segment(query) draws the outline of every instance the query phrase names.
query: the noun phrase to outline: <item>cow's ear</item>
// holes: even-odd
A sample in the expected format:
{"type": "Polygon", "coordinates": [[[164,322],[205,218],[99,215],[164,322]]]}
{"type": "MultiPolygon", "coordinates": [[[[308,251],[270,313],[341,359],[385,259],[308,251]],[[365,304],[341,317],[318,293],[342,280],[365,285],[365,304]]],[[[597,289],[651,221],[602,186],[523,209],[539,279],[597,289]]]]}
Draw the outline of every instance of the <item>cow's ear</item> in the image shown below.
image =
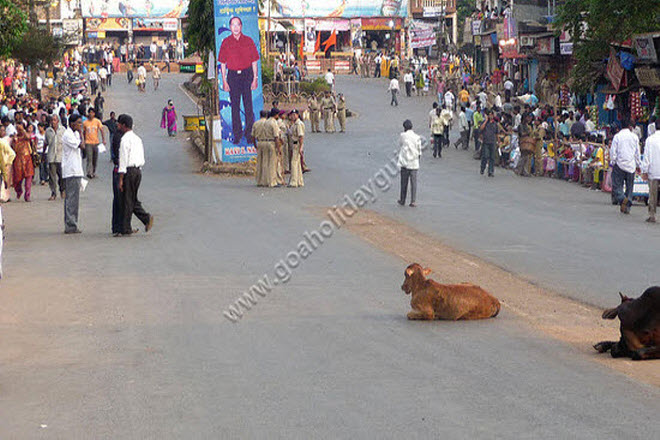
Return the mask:
{"type": "Polygon", "coordinates": [[[430,268],[426,268],[424,269],[423,270],[423,275],[425,276],[429,276],[427,275],[431,274],[432,270],[430,268]]]}
{"type": "Polygon", "coordinates": [[[412,268],[408,267],[410,268],[407,268],[405,272],[407,276],[412,276],[413,272],[414,272],[412,268]]]}

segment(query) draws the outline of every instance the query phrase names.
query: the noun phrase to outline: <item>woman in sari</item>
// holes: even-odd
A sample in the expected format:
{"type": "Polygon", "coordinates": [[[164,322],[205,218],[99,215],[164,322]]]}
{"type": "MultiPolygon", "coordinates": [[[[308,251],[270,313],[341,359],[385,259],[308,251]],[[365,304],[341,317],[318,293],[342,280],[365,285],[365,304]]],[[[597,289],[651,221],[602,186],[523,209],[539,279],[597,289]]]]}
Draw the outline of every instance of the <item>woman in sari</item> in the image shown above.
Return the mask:
{"type": "Polygon", "coordinates": [[[32,156],[33,150],[30,138],[23,126],[19,124],[17,126],[17,134],[14,140],[13,146],[16,156],[13,165],[13,182],[17,197],[19,200],[23,194],[23,180],[25,183],[25,201],[30,203],[32,181],[34,174],[34,169],[32,161],[32,156]]]}
{"type": "Polygon", "coordinates": [[[167,106],[162,110],[161,128],[166,128],[169,136],[176,136],[177,130],[177,126],[176,119],[177,117],[175,108],[172,100],[168,100],[167,106]]]}

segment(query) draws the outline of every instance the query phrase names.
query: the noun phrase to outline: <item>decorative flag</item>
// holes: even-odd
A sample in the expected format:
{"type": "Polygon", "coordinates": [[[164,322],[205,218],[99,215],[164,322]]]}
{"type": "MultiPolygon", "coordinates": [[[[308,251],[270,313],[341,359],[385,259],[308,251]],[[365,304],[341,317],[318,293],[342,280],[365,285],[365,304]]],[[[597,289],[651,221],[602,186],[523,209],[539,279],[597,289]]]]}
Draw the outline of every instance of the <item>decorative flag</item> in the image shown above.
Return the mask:
{"type": "Polygon", "coordinates": [[[321,44],[324,46],[324,52],[328,50],[331,46],[336,46],[337,40],[337,34],[335,29],[334,28],[329,38],[321,44]]]}

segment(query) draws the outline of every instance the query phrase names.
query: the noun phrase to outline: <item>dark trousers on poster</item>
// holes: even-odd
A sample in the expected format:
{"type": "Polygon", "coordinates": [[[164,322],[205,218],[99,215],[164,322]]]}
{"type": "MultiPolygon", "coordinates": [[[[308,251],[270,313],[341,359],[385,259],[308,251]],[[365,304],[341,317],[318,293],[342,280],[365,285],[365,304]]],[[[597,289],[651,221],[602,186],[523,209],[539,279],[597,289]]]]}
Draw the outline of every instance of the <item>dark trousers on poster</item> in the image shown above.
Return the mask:
{"type": "Polygon", "coordinates": [[[612,199],[613,203],[620,204],[623,202],[624,198],[628,198],[628,206],[632,206],[632,199],[635,173],[630,173],[623,170],[617,165],[615,164],[612,171],[612,199]],[[624,184],[625,186],[625,193],[624,190],[624,184]]]}
{"type": "Polygon", "coordinates": [[[408,169],[402,166],[401,171],[401,182],[400,203],[405,204],[407,193],[408,183],[410,180],[411,194],[411,203],[415,203],[416,199],[417,173],[418,170],[414,169],[408,169]]]}
{"type": "Polygon", "coordinates": [[[122,233],[123,229],[124,215],[123,216],[124,209],[124,205],[123,194],[119,188],[119,175],[116,169],[114,169],[112,177],[113,200],[112,209],[112,233],[122,233]]]}
{"type": "Polygon", "coordinates": [[[254,120],[251,85],[254,77],[253,76],[252,67],[239,71],[229,70],[227,76],[227,81],[230,88],[230,97],[232,117],[232,123],[233,143],[238,144],[242,138],[244,133],[249,144],[251,142],[250,137],[254,120]],[[243,130],[241,120],[241,101],[242,101],[245,114],[245,130],[243,130]]]}
{"type": "Polygon", "coordinates": [[[124,210],[123,215],[124,219],[123,224],[123,234],[131,234],[133,230],[131,224],[132,216],[135,214],[142,223],[146,226],[151,218],[150,214],[146,212],[138,198],[138,192],[141,181],[141,170],[136,167],[128,167],[124,176],[123,183],[123,188],[124,210]]]}

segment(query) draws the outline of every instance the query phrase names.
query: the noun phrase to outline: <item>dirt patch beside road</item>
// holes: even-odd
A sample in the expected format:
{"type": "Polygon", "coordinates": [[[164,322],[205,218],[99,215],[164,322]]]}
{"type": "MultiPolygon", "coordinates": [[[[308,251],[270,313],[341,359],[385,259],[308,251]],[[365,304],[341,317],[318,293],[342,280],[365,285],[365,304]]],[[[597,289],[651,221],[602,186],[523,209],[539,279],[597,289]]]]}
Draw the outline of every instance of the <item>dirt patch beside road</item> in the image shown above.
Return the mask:
{"type": "MultiPolygon", "coordinates": [[[[660,374],[659,361],[634,362],[630,360],[611,358],[609,354],[597,354],[591,345],[603,340],[617,340],[619,336],[618,321],[605,321],[601,319],[602,310],[561,296],[554,292],[539,288],[531,282],[473,256],[454,250],[441,242],[406,225],[366,209],[359,212],[347,221],[344,227],[380,249],[399,256],[402,260],[402,279],[404,266],[415,261],[433,270],[432,278],[440,282],[449,283],[468,282],[480,285],[498,297],[505,308],[520,316],[532,326],[555,338],[570,344],[587,357],[638,380],[660,387],[660,374]]],[[[612,306],[618,305],[618,295],[612,291],[612,306]]],[[[402,309],[401,314],[408,312],[402,309]]]]}

